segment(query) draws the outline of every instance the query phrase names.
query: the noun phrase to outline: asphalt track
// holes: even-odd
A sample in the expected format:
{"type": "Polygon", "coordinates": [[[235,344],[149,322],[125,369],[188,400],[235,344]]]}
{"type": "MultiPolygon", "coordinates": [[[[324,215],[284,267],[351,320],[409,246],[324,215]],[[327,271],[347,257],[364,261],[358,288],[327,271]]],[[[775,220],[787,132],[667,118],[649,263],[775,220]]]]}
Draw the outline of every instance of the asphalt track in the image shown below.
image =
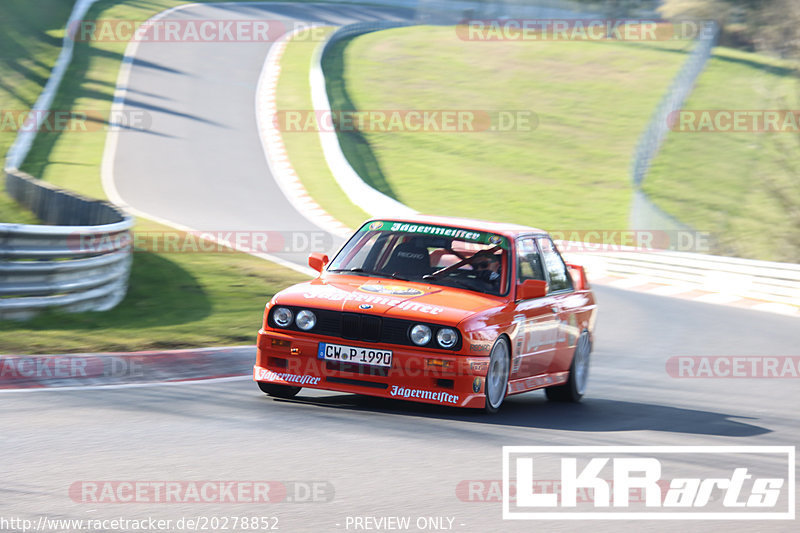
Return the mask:
{"type": "MultiPolygon", "coordinates": [[[[287,250],[269,250],[272,254],[296,264],[305,265],[308,251],[304,243],[325,242],[325,248],[311,251],[333,251],[341,245],[342,240],[310,222],[289,203],[271,175],[261,144],[254,111],[257,83],[271,42],[140,42],[131,67],[123,113],[146,112],[148,127],[119,133],[112,171],[113,185],[123,202],[140,212],[200,231],[221,232],[284,232],[287,250]]],[[[239,21],[253,19],[291,25],[294,21],[338,25],[361,21],[410,18],[414,12],[404,8],[337,6],[318,4],[212,4],[192,6],[169,13],[167,20],[209,19],[239,21]]]]}
{"type": "MultiPolygon", "coordinates": [[[[463,480],[501,480],[501,448],[506,445],[794,445],[800,438],[797,416],[800,394],[796,379],[676,379],[666,374],[665,361],[674,354],[778,355],[797,352],[796,319],[598,287],[601,311],[588,396],[578,405],[549,404],[541,391],[511,397],[499,415],[491,417],[468,411],[307,390],[294,400],[271,399],[260,393],[250,380],[88,390],[13,392],[0,394],[1,445],[3,450],[1,515],[27,517],[35,521],[41,516],[78,518],[151,517],[176,520],[184,516],[279,516],[282,531],[345,531],[347,516],[455,516],[453,532],[619,530],[620,522],[502,522],[500,503],[462,501],[455,490],[463,480]],[[84,504],[72,502],[67,491],[74,482],[88,480],[237,480],[316,481],[330,483],[336,492],[333,501],[312,503],[245,504],[84,504]]],[[[796,531],[796,522],[637,522],[633,527],[648,531],[690,530],[796,531]]],[[[689,464],[687,474],[703,470],[701,465],[689,464]]]]}
{"type": "MultiPolygon", "coordinates": [[[[502,521],[500,502],[464,502],[456,490],[464,480],[500,480],[502,445],[796,445],[800,439],[798,379],[678,379],[667,374],[666,361],[675,355],[799,355],[796,318],[598,287],[599,312],[589,391],[583,404],[549,404],[541,391],[511,397],[498,416],[305,389],[294,401],[266,398],[249,379],[135,387],[7,392],[0,394],[1,517],[27,518],[38,524],[39,517],[84,519],[278,516],[280,532],[347,531],[347,516],[451,517],[453,532],[617,530],[629,528],[645,531],[797,531],[796,521],[720,522],[502,521]],[[73,502],[68,490],[76,481],[248,480],[319,481],[335,489],[330,502],[257,504],[246,503],[90,504],[73,502]]],[[[153,112],[155,132],[122,136],[115,171],[119,193],[131,206],[198,229],[313,229],[283,200],[269,176],[252,115],[255,84],[268,44],[171,45],[168,54],[143,45],[132,72],[130,102],[153,112]]],[[[295,6],[190,8],[210,17],[284,16],[341,23],[361,17],[381,17],[397,10],[295,6]]],[[[706,465],[686,463],[686,476],[702,473],[706,465]]]]}

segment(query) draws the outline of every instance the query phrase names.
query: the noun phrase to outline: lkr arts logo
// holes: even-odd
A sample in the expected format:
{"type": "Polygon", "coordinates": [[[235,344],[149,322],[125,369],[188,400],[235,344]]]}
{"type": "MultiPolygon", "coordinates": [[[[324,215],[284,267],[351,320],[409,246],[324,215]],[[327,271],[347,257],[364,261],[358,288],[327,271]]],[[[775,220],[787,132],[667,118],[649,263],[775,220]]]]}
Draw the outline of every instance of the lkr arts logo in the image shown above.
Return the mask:
{"type": "Polygon", "coordinates": [[[786,446],[539,446],[511,446],[503,448],[503,518],[516,520],[535,519],[668,519],[682,520],[775,519],[793,520],[795,516],[795,448],[786,446]]]}

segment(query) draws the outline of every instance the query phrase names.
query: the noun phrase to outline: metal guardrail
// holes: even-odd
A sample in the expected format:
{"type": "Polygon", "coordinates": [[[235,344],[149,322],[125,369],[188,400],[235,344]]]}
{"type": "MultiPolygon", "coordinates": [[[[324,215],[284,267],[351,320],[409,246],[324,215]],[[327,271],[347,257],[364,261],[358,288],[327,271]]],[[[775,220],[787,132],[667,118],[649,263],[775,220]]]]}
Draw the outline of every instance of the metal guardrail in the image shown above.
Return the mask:
{"type": "Polygon", "coordinates": [[[468,19],[493,19],[503,17],[509,17],[533,19],[547,19],[551,18],[568,19],[581,18],[589,16],[602,16],[605,2],[600,1],[590,3],[562,0],[418,0],[416,6],[416,20],[421,23],[455,23],[468,19]]]}
{"type": "Polygon", "coordinates": [[[715,22],[705,22],[698,36],[694,47],[654,112],[647,126],[639,139],[631,162],[630,171],[634,194],[629,217],[629,226],[633,229],[647,229],[680,230],[691,229],[688,225],[684,224],[655,205],[641,187],[653,159],[658,153],[670,129],[669,121],[670,114],[679,110],[691,92],[697,79],[710,58],[720,30],[715,22]]]}
{"type": "Polygon", "coordinates": [[[355,36],[382,30],[410,26],[415,25],[415,23],[402,21],[368,21],[349,24],[338,28],[328,37],[327,41],[323,44],[320,59],[327,53],[332,46],[341,41],[355,36]]]}
{"type": "Polygon", "coordinates": [[[699,34],[694,47],[654,112],[648,125],[639,139],[631,165],[631,175],[634,185],[640,186],[644,179],[653,158],[657,153],[666,136],[670,129],[668,120],[670,113],[677,111],[688,97],[694,86],[696,80],[704,68],[711,55],[718,33],[718,26],[713,22],[706,22],[699,34]]]}
{"type": "MultiPolygon", "coordinates": [[[[395,215],[399,216],[413,214],[414,210],[368,185],[352,167],[343,152],[336,132],[319,126],[319,138],[325,159],[335,179],[351,201],[373,216],[395,215]]],[[[331,110],[322,63],[332,46],[351,37],[376,31],[413,25],[413,23],[401,21],[368,21],[346,25],[337,29],[331,34],[326,42],[315,50],[309,76],[313,108],[323,115],[331,112],[331,110]]]]}
{"type": "MultiPolygon", "coordinates": [[[[26,319],[49,307],[69,311],[102,311],[112,308],[125,297],[131,265],[131,237],[129,232],[134,220],[110,203],[88,199],[53,186],[18,170],[33,144],[38,128],[31,127],[20,131],[5,158],[6,188],[9,195],[36,215],[45,225],[29,225],[0,223],[0,319],[26,319]]],[[[75,44],[70,35],[69,27],[84,16],[97,0],[76,0],[67,23],[61,52],[43,90],[33,107],[33,115],[43,119],[70,64],[75,44]]]]}
{"type": "Polygon", "coordinates": [[[55,308],[73,312],[90,310],[101,311],[112,308],[122,300],[126,292],[131,262],[131,230],[133,219],[109,203],[88,199],[53,186],[15,169],[6,170],[6,187],[9,194],[21,204],[34,212],[46,225],[31,225],[0,223],[0,319],[26,319],[47,308],[55,308]]]}

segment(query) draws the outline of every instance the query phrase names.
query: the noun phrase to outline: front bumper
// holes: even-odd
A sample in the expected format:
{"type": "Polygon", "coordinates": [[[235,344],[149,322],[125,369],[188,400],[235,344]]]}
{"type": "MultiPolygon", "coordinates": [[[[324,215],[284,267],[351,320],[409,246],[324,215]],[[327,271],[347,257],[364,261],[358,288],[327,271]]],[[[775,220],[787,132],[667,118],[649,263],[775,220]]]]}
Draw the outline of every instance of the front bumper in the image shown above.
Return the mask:
{"type": "Polygon", "coordinates": [[[328,361],[317,357],[319,342],[326,342],[373,349],[377,346],[361,342],[329,337],[300,336],[278,332],[261,330],[258,335],[257,356],[254,372],[254,381],[327,390],[459,407],[483,408],[485,404],[484,387],[489,358],[421,350],[408,346],[391,346],[393,355],[391,368],[387,368],[328,361]]]}

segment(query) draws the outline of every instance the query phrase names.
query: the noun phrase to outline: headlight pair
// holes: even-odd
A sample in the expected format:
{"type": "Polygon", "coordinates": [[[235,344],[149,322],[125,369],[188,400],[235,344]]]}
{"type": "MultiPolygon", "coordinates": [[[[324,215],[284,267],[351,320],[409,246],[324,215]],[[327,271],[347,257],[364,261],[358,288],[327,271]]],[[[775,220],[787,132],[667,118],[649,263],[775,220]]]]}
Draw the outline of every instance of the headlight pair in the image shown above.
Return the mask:
{"type": "MultiPolygon", "coordinates": [[[[433,336],[432,330],[429,326],[422,324],[415,324],[410,331],[410,337],[413,343],[419,346],[425,346],[430,342],[433,336]]],[[[436,340],[439,346],[446,349],[452,348],[458,341],[458,333],[452,328],[443,327],[439,329],[436,334],[436,340]]]]}
{"type": "Polygon", "coordinates": [[[302,310],[297,313],[296,318],[290,309],[283,307],[276,307],[273,312],[272,315],[274,323],[281,328],[285,328],[291,325],[293,320],[299,329],[306,331],[312,330],[316,323],[316,316],[311,310],[302,310]]]}

